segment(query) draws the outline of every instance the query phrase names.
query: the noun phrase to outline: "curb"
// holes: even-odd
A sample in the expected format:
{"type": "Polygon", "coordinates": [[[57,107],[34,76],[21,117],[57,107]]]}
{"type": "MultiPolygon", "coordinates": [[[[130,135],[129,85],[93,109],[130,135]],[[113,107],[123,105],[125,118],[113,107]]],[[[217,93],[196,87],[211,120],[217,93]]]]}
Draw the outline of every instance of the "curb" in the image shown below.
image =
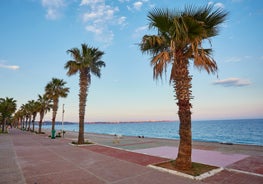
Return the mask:
{"type": "Polygon", "coordinates": [[[177,171],[172,170],[159,167],[152,165],[151,165],[146,166],[154,169],[155,169],[159,171],[165,172],[179,176],[180,176],[194,180],[202,180],[209,177],[214,175],[222,171],[223,170],[225,169],[221,167],[220,168],[214,169],[208,172],[202,174],[198,176],[194,176],[187,174],[177,171]]]}

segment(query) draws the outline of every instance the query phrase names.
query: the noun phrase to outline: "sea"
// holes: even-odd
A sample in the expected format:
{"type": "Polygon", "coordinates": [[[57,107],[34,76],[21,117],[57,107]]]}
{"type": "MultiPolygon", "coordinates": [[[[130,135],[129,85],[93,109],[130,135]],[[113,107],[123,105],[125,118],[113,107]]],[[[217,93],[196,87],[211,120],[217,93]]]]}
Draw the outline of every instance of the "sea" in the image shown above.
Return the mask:
{"type": "MultiPolygon", "coordinates": [[[[192,121],[192,138],[194,141],[213,142],[231,144],[237,144],[256,145],[263,146],[263,119],[237,119],[233,120],[214,120],[196,121],[192,121]]],[[[175,139],[179,139],[179,121],[161,121],[159,122],[131,122],[109,123],[85,123],[85,127],[84,131],[88,133],[108,134],[112,135],[133,136],[141,136],[155,138],[175,139]]],[[[57,122],[55,128],[57,130],[74,131],[78,131],[78,123],[65,122],[65,123],[57,122]]],[[[50,121],[43,124],[43,128],[51,129],[50,121]]]]}

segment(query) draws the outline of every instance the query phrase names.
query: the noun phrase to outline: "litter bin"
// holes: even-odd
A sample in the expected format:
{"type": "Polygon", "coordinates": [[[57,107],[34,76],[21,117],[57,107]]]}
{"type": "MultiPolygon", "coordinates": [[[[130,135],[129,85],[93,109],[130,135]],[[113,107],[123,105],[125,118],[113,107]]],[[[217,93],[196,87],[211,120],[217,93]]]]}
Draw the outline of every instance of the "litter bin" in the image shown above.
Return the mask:
{"type": "Polygon", "coordinates": [[[55,139],[56,135],[56,130],[52,130],[51,133],[51,139],[55,139]]]}

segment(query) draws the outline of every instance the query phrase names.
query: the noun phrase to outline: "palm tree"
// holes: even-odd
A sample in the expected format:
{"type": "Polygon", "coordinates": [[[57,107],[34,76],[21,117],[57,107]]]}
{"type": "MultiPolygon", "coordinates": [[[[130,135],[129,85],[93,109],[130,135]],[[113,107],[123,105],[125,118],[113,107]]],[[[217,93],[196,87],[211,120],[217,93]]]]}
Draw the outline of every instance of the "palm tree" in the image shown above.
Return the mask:
{"type": "Polygon", "coordinates": [[[21,129],[24,130],[26,129],[27,125],[27,117],[26,119],[27,115],[27,111],[26,106],[25,104],[22,104],[19,111],[21,111],[21,117],[22,115],[21,120],[21,129]]]}
{"type": "Polygon", "coordinates": [[[28,127],[28,131],[31,131],[31,123],[32,121],[33,129],[34,132],[34,124],[35,118],[37,114],[37,105],[35,100],[30,100],[26,105],[27,110],[29,118],[28,127]]]}
{"type": "Polygon", "coordinates": [[[71,76],[79,72],[79,84],[80,88],[79,97],[79,125],[78,144],[84,144],[84,129],[85,109],[88,89],[90,85],[91,81],[91,74],[93,74],[98,77],[102,76],[101,75],[101,71],[100,69],[105,66],[105,64],[101,59],[104,53],[97,48],[89,47],[85,44],[81,44],[81,51],[77,48],[73,48],[67,51],[67,53],[71,54],[73,60],[69,60],[65,65],[65,69],[68,69],[67,75],[71,76]]]}
{"type": "Polygon", "coordinates": [[[5,132],[6,131],[5,127],[6,127],[7,120],[11,118],[12,114],[15,113],[17,104],[16,105],[16,100],[12,99],[14,98],[9,98],[7,97],[5,98],[0,98],[0,118],[2,126],[2,132],[5,132]]]}
{"type": "Polygon", "coordinates": [[[42,95],[38,95],[38,100],[37,100],[39,104],[39,108],[38,111],[40,116],[39,127],[39,128],[38,132],[41,133],[42,124],[44,116],[47,112],[49,112],[52,107],[52,100],[46,97],[48,96],[45,94],[44,95],[40,96],[42,95]]]}
{"type": "Polygon", "coordinates": [[[140,44],[140,48],[143,53],[148,53],[152,55],[151,64],[153,67],[153,73],[154,79],[161,78],[166,71],[169,64],[171,65],[170,81],[173,85],[178,107],[179,108],[178,112],[180,123],[179,131],[180,139],[178,154],[175,163],[176,167],[186,170],[191,168],[192,164],[191,158],[192,150],[191,116],[191,110],[192,106],[190,100],[193,98],[191,94],[191,83],[192,77],[189,73],[189,62],[193,61],[194,66],[201,70],[204,69],[209,73],[215,73],[217,70],[217,65],[215,61],[211,56],[212,52],[210,48],[203,48],[202,41],[211,41],[210,38],[216,36],[218,33],[218,26],[224,22],[227,15],[228,14],[221,9],[213,10],[212,6],[199,7],[187,6],[183,12],[177,12],[166,9],[155,9],[147,14],[150,21],[149,28],[153,28],[158,31],[157,35],[144,35],[140,44]]]}
{"type": "Polygon", "coordinates": [[[67,97],[67,96],[69,92],[69,88],[67,87],[65,87],[66,82],[61,79],[56,78],[52,78],[52,80],[46,85],[45,90],[47,97],[48,98],[52,99],[53,104],[52,111],[53,109],[52,118],[52,138],[55,138],[54,133],[55,135],[55,121],[58,108],[59,98],[59,97],[63,97],[63,98],[67,97]]]}
{"type": "Polygon", "coordinates": [[[23,112],[21,108],[15,113],[14,117],[15,121],[14,127],[17,127],[18,129],[19,125],[22,130],[23,116],[23,112]]]}

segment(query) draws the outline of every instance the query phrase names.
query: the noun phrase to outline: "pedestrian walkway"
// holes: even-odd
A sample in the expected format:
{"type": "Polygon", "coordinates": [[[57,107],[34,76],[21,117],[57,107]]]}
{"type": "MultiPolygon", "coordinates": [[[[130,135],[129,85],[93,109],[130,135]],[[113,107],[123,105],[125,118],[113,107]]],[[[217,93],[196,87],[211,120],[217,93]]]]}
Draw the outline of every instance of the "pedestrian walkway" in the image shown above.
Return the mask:
{"type": "MultiPolygon", "coordinates": [[[[206,164],[221,167],[225,167],[232,164],[236,162],[244,159],[248,157],[249,157],[249,155],[239,154],[225,154],[221,152],[218,151],[208,150],[192,149],[192,158],[193,162],[203,163],[206,164]]],[[[155,156],[171,159],[174,159],[174,155],[177,155],[178,151],[178,147],[165,146],[161,146],[161,147],[150,148],[146,149],[143,149],[133,150],[138,153],[142,153],[155,156]]]]}
{"type": "MultiPolygon", "coordinates": [[[[251,173],[257,172],[261,173],[262,169],[262,165],[260,166],[253,159],[251,161],[244,159],[232,164],[232,170],[225,170],[216,175],[201,181],[196,181],[182,177],[155,170],[144,165],[161,161],[165,158],[136,153],[101,145],[96,145],[80,147],[69,145],[69,137],[65,138],[51,139],[46,135],[39,135],[15,129],[12,129],[9,134],[0,134],[0,184],[22,184],[26,183],[31,184],[70,184],[68,183],[80,184],[84,183],[91,184],[109,183],[122,184],[136,183],[149,184],[177,183],[181,184],[202,183],[239,183],[248,183],[259,184],[263,183],[263,178],[260,174],[254,175],[234,171],[234,169],[238,169],[249,163],[254,169],[250,170],[251,173]]],[[[92,140],[103,140],[100,136],[93,135],[92,140]]],[[[137,149],[147,146],[145,144],[138,144],[137,149]]],[[[126,139],[131,144],[135,139],[126,139]]],[[[262,161],[262,157],[258,155],[257,159],[262,161]]],[[[149,140],[144,140],[152,145],[154,141],[150,143],[149,140]]],[[[130,145],[132,148],[136,148],[136,145],[130,145]]],[[[107,142],[111,145],[112,140],[107,142]]]]}

